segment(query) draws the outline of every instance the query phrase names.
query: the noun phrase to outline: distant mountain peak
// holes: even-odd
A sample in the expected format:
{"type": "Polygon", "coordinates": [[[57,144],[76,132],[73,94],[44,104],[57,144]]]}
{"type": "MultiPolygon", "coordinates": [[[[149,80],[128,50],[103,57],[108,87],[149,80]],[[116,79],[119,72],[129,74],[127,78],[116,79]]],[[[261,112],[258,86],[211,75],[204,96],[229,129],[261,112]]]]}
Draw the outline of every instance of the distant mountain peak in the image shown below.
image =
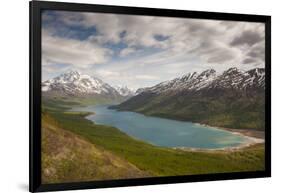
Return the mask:
{"type": "Polygon", "coordinates": [[[50,95],[69,96],[67,95],[76,96],[92,96],[99,95],[111,98],[125,98],[133,96],[134,92],[126,86],[119,85],[114,87],[104,82],[100,79],[80,72],[76,70],[71,69],[64,73],[63,73],[58,76],[48,80],[42,82],[42,91],[45,94],[50,95]]]}
{"type": "Polygon", "coordinates": [[[136,93],[134,91],[130,89],[125,85],[115,85],[114,87],[118,92],[121,96],[132,96],[136,93]]]}
{"type": "Polygon", "coordinates": [[[201,74],[213,74],[217,72],[213,69],[212,68],[204,70],[201,74]]]}
{"type": "Polygon", "coordinates": [[[196,72],[191,72],[193,73],[190,72],[186,74],[181,77],[181,79],[187,79],[185,80],[191,79],[198,76],[198,73],[196,72]]]}
{"type": "Polygon", "coordinates": [[[58,76],[43,82],[42,85],[42,91],[48,93],[55,93],[59,95],[66,96],[64,95],[79,96],[100,95],[104,95],[120,96],[116,90],[108,84],[95,77],[84,74],[81,73],[76,70],[70,70],[58,76]]]}
{"type": "Polygon", "coordinates": [[[70,74],[77,75],[81,74],[81,72],[77,70],[73,69],[70,69],[68,70],[64,73],[62,74],[70,74]]]}
{"type": "Polygon", "coordinates": [[[201,73],[200,73],[198,77],[204,78],[207,79],[205,78],[215,77],[216,75],[216,71],[213,69],[209,69],[205,70],[201,73]]]}
{"type": "Polygon", "coordinates": [[[223,74],[232,74],[236,73],[240,73],[244,72],[242,71],[236,67],[232,67],[228,69],[223,72],[223,74]]]}
{"type": "Polygon", "coordinates": [[[75,70],[70,70],[54,78],[55,79],[59,80],[60,79],[65,81],[66,82],[72,81],[72,82],[80,78],[81,74],[81,73],[75,70]]]}

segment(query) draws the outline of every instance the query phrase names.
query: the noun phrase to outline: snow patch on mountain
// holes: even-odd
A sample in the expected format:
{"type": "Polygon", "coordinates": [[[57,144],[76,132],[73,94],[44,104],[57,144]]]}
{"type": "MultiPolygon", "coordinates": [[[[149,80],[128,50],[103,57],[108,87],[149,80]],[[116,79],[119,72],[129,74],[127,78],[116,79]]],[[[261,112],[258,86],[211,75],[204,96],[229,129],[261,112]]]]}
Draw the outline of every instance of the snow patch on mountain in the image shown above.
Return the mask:
{"type": "Polygon", "coordinates": [[[118,85],[114,86],[114,87],[121,96],[132,96],[136,93],[134,91],[130,89],[126,86],[118,85]]]}
{"type": "Polygon", "coordinates": [[[126,86],[118,86],[114,87],[104,82],[98,78],[85,74],[83,74],[75,70],[71,70],[56,77],[43,82],[41,86],[42,92],[55,92],[64,95],[71,95],[76,96],[87,95],[100,95],[114,97],[129,97],[134,96],[134,92],[126,86]]]}
{"type": "Polygon", "coordinates": [[[49,80],[43,82],[42,85],[42,90],[43,92],[52,91],[60,91],[65,93],[66,94],[74,94],[72,95],[79,94],[118,94],[118,92],[112,87],[108,84],[99,79],[85,74],[81,74],[81,73],[77,71],[72,70],[68,72],[67,72],[49,80]]]}
{"type": "Polygon", "coordinates": [[[195,91],[193,92],[199,91],[205,89],[239,89],[260,88],[264,88],[265,76],[265,72],[264,68],[257,68],[247,71],[242,71],[235,67],[229,69],[218,75],[214,69],[209,69],[199,73],[198,72],[188,73],[181,77],[171,80],[162,82],[154,86],[136,90],[137,94],[144,92],[150,92],[160,94],[158,93],[168,92],[191,91],[195,91]]]}

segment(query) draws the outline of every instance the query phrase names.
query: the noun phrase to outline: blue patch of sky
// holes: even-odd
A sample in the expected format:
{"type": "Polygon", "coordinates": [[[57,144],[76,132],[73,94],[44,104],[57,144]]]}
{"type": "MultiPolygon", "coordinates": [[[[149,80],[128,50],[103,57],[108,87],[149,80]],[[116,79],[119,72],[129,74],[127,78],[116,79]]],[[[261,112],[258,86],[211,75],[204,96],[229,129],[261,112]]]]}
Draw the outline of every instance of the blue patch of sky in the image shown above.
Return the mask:
{"type": "Polygon", "coordinates": [[[77,24],[78,25],[68,25],[63,22],[59,17],[55,11],[45,11],[44,13],[43,11],[42,27],[46,29],[50,28],[51,29],[53,30],[52,33],[53,36],[57,36],[59,37],[73,39],[80,40],[82,41],[87,39],[91,36],[98,35],[98,31],[96,27],[94,26],[86,27],[82,25],[77,24]]]}
{"type": "Polygon", "coordinates": [[[115,60],[118,59],[118,61],[126,60],[131,59],[137,56],[139,57],[143,57],[149,55],[162,51],[163,51],[163,49],[152,47],[147,47],[139,45],[137,46],[133,46],[133,47],[136,51],[125,57],[121,57],[120,54],[120,53],[123,49],[128,48],[127,42],[121,41],[117,43],[108,42],[104,44],[103,45],[104,48],[107,48],[113,51],[113,55],[112,56],[115,60]]]}
{"type": "Polygon", "coordinates": [[[125,42],[121,41],[117,43],[108,42],[103,45],[104,47],[115,51],[118,52],[116,51],[121,51],[123,49],[128,47],[128,46],[125,42]]]}
{"type": "Polygon", "coordinates": [[[164,51],[164,49],[155,47],[147,47],[139,46],[138,45],[137,50],[141,50],[141,51],[136,53],[137,56],[140,57],[144,57],[158,53],[164,51]]]}
{"type": "Polygon", "coordinates": [[[91,36],[93,36],[97,35],[97,31],[96,27],[92,26],[94,27],[85,28],[80,26],[66,26],[58,29],[54,35],[56,35],[60,37],[64,37],[67,38],[80,40],[82,41],[87,39],[91,36]]]}
{"type": "Polygon", "coordinates": [[[112,58],[116,59],[120,57],[120,54],[121,50],[122,50],[128,47],[128,46],[125,42],[121,41],[117,43],[108,42],[104,44],[103,43],[103,47],[111,50],[112,52],[113,50],[112,57],[112,58]]]}
{"type": "Polygon", "coordinates": [[[127,32],[125,29],[124,31],[120,32],[119,35],[120,38],[124,38],[126,36],[127,32]]]}
{"type": "Polygon", "coordinates": [[[158,41],[164,41],[170,38],[169,37],[169,36],[162,35],[160,34],[156,34],[155,36],[154,34],[154,39],[158,41]]]}

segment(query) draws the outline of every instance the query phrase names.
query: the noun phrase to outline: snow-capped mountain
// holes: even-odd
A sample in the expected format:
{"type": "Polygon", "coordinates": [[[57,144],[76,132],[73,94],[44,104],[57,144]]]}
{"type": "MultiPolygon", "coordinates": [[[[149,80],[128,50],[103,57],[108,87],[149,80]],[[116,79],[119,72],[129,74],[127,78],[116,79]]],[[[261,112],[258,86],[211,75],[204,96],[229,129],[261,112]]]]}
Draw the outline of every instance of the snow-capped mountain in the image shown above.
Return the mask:
{"type": "Polygon", "coordinates": [[[263,68],[256,68],[248,71],[247,72],[250,77],[246,81],[245,79],[245,83],[252,86],[257,87],[265,88],[265,69],[263,68]]]}
{"type": "Polygon", "coordinates": [[[265,80],[265,69],[257,68],[247,71],[243,71],[236,68],[231,68],[219,74],[213,69],[206,70],[200,73],[194,72],[172,80],[163,82],[151,87],[142,89],[138,89],[139,94],[134,96],[118,105],[113,106],[114,109],[137,112],[153,116],[196,122],[211,125],[232,128],[242,128],[264,130],[264,126],[265,80]]]}
{"type": "Polygon", "coordinates": [[[217,77],[209,87],[209,88],[234,89],[242,89],[242,90],[254,88],[264,88],[265,84],[264,85],[265,77],[265,70],[261,68],[257,68],[247,71],[242,71],[236,68],[230,68],[222,73],[221,75],[217,77]]]}
{"type": "Polygon", "coordinates": [[[209,69],[204,71],[200,73],[195,72],[187,74],[179,78],[177,78],[168,81],[162,82],[152,87],[137,90],[138,95],[140,93],[147,92],[160,94],[161,93],[169,92],[192,91],[194,92],[199,91],[206,89],[236,89],[240,90],[252,88],[264,88],[265,74],[265,70],[262,68],[257,68],[247,71],[243,71],[236,68],[231,68],[218,75],[214,69],[209,69]]]}
{"type": "Polygon", "coordinates": [[[124,97],[130,96],[128,97],[133,96],[134,96],[135,92],[134,91],[130,89],[126,86],[116,85],[118,86],[114,86],[114,87],[121,96],[126,96],[124,97]]]}
{"type": "Polygon", "coordinates": [[[264,89],[265,85],[265,68],[257,68],[247,71],[243,71],[236,68],[231,68],[218,75],[215,70],[211,69],[206,70],[200,73],[197,72],[189,73],[181,77],[171,80],[162,82],[154,86],[145,88],[139,88],[135,93],[126,86],[112,86],[95,77],[80,73],[80,72],[72,70],[53,78],[43,82],[42,85],[42,93],[48,94],[78,96],[88,96],[99,95],[114,98],[119,97],[123,97],[126,99],[144,93],[154,93],[156,94],[167,93],[190,92],[206,91],[232,89],[239,90],[260,89],[264,89]]]}
{"type": "Polygon", "coordinates": [[[145,91],[151,91],[149,92],[159,93],[169,91],[173,91],[178,90],[176,91],[187,90],[199,90],[199,89],[209,85],[216,77],[216,71],[212,69],[208,69],[210,70],[206,70],[199,74],[198,72],[189,73],[179,78],[174,79],[169,81],[166,81],[149,88],[146,88],[145,91]]]}
{"type": "Polygon", "coordinates": [[[81,72],[71,70],[54,78],[48,80],[43,82],[42,85],[42,92],[47,93],[54,93],[62,95],[81,96],[87,96],[98,95],[115,97],[119,97],[120,95],[118,91],[114,88],[108,84],[97,78],[84,74],[79,73],[81,72]]]}

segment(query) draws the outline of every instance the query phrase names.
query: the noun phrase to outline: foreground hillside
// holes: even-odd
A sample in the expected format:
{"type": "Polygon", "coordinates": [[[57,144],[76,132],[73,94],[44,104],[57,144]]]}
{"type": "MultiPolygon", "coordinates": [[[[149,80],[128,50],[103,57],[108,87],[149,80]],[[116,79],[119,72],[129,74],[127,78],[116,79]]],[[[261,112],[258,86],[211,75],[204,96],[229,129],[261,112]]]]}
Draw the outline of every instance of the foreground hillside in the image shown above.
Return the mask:
{"type": "Polygon", "coordinates": [[[113,179],[128,178],[144,177],[148,175],[147,173],[143,172],[127,161],[101,148],[97,147],[93,144],[73,133],[60,128],[55,121],[49,115],[45,113],[42,120],[42,177],[43,183],[70,182],[113,179]]]}
{"type": "Polygon", "coordinates": [[[195,122],[216,126],[231,128],[248,129],[264,130],[264,125],[265,119],[264,115],[265,103],[265,73],[264,69],[254,69],[244,72],[236,68],[230,68],[218,76],[214,70],[207,70],[201,73],[190,73],[182,77],[169,81],[163,82],[152,87],[143,89],[139,94],[120,104],[111,108],[139,112],[147,115],[156,116],[195,122]]]}
{"type": "Polygon", "coordinates": [[[147,176],[162,176],[185,175],[228,172],[251,171],[260,171],[264,170],[264,145],[262,144],[234,151],[220,151],[204,152],[185,151],[168,148],[157,147],[133,138],[122,132],[116,128],[104,125],[97,125],[84,118],[88,114],[82,113],[72,113],[65,111],[72,106],[67,103],[53,101],[43,104],[43,113],[48,114],[48,117],[43,119],[43,177],[45,182],[85,181],[91,179],[110,179],[147,176]],[[51,173],[55,170],[51,168],[55,168],[56,173],[51,173]],[[55,129],[51,127],[55,124],[55,129]],[[105,171],[111,171],[106,174],[105,171]]]}

